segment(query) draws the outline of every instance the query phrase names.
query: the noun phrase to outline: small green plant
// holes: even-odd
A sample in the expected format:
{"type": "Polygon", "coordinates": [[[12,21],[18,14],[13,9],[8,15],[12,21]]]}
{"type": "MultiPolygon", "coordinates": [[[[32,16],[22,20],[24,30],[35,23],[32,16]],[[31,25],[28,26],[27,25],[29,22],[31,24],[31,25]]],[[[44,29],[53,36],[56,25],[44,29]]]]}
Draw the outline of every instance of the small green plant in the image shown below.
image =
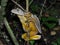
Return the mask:
{"type": "Polygon", "coordinates": [[[29,42],[31,43],[29,44],[34,45],[34,42],[36,41],[33,40],[29,42]]]}

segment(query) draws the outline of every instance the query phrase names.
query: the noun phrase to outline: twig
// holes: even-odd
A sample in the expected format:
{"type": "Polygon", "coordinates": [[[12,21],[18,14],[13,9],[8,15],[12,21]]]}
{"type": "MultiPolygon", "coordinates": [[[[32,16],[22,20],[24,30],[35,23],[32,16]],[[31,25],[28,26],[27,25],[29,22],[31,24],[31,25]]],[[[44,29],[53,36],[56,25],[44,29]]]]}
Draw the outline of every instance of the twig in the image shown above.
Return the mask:
{"type": "MultiPolygon", "coordinates": [[[[44,0],[44,3],[41,10],[40,14],[41,16],[38,17],[40,18],[42,16],[43,9],[46,2],[46,0],[44,0]]],[[[42,34],[43,40],[45,38],[43,34],[43,31],[42,34]]],[[[47,45],[47,42],[45,40],[45,44],[47,45]]],[[[41,26],[40,25],[40,27],[41,27],[41,26]]]]}
{"type": "MultiPolygon", "coordinates": [[[[26,0],[26,10],[28,14],[29,11],[29,0],[26,0]]],[[[27,38],[30,38],[30,33],[29,35],[30,31],[29,32],[28,30],[27,35],[29,37],[27,38]]],[[[27,43],[27,45],[29,45],[29,39],[28,40],[27,43]]],[[[29,28],[29,22],[27,23],[28,25],[29,28]]]]}
{"type": "Polygon", "coordinates": [[[46,0],[44,0],[44,4],[42,6],[42,10],[41,8],[39,19],[41,15],[42,17],[42,12],[45,4],[46,2],[46,0]]]}
{"type": "Polygon", "coordinates": [[[50,2],[51,4],[47,9],[47,10],[52,7],[52,5],[56,3],[56,0],[54,2],[50,2]]]}
{"type": "Polygon", "coordinates": [[[29,9],[29,0],[26,0],[26,10],[28,13],[29,9]]]}
{"type": "Polygon", "coordinates": [[[24,11],[26,12],[26,10],[19,4],[13,0],[10,0],[14,3],[24,11]]]}
{"type": "Polygon", "coordinates": [[[31,0],[29,4],[29,6],[32,4],[33,0],[31,0]]]}

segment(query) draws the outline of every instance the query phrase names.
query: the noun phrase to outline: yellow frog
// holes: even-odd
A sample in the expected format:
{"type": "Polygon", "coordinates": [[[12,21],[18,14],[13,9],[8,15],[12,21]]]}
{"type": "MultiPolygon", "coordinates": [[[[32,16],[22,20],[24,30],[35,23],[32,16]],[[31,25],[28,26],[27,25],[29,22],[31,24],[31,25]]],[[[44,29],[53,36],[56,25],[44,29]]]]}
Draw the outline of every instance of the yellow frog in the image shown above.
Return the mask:
{"type": "MultiPolygon", "coordinates": [[[[35,16],[31,13],[29,12],[22,14],[21,13],[23,11],[19,10],[21,11],[20,14],[17,14],[18,17],[22,24],[22,26],[24,30],[26,33],[22,34],[22,38],[26,41],[31,40],[37,40],[41,38],[41,35],[37,35],[39,31],[41,34],[41,30],[39,25],[41,24],[37,24],[40,22],[37,21],[39,21],[37,17],[36,18],[36,14],[35,16]]],[[[15,13],[16,14],[16,9],[11,11],[13,12],[12,13],[15,13]],[[15,12],[14,12],[14,11],[15,11],[15,12]]],[[[18,11],[17,10],[17,12],[18,12],[18,11]]]]}

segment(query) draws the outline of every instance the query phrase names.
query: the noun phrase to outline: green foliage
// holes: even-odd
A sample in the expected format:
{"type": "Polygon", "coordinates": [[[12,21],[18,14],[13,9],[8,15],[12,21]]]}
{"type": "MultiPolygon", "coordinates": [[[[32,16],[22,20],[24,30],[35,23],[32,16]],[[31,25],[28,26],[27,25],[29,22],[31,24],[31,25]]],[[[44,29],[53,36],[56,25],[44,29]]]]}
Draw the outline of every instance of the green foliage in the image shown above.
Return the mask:
{"type": "Polygon", "coordinates": [[[54,42],[50,43],[53,45],[57,45],[58,44],[54,42]]]}
{"type": "Polygon", "coordinates": [[[34,13],[39,11],[40,13],[40,6],[36,4],[33,3],[30,7],[32,12],[34,13]]]}
{"type": "Polygon", "coordinates": [[[42,17],[41,19],[42,23],[48,27],[50,29],[54,27],[55,27],[56,23],[57,23],[57,19],[53,17],[42,17]]]}
{"type": "Polygon", "coordinates": [[[60,45],[60,38],[59,38],[55,41],[57,41],[58,45],[60,45]]]}
{"type": "Polygon", "coordinates": [[[7,1],[9,0],[1,0],[0,3],[1,1],[0,8],[0,28],[2,27],[3,21],[3,17],[4,19],[3,15],[5,15],[5,8],[7,4],[7,1]]]}
{"type": "Polygon", "coordinates": [[[48,12],[48,13],[53,16],[59,15],[59,13],[57,9],[56,8],[52,8],[46,11],[48,12]]]}
{"type": "Polygon", "coordinates": [[[7,3],[8,0],[1,0],[1,15],[5,15],[5,10],[7,3]]]}
{"type": "Polygon", "coordinates": [[[31,45],[34,45],[34,42],[36,41],[32,40],[30,42],[31,45]]]}
{"type": "Polygon", "coordinates": [[[7,1],[9,0],[1,0],[1,6],[6,6],[7,5],[7,1]]]}
{"type": "Polygon", "coordinates": [[[60,45],[60,38],[57,38],[56,41],[55,41],[50,44],[55,45],[60,45]]]}

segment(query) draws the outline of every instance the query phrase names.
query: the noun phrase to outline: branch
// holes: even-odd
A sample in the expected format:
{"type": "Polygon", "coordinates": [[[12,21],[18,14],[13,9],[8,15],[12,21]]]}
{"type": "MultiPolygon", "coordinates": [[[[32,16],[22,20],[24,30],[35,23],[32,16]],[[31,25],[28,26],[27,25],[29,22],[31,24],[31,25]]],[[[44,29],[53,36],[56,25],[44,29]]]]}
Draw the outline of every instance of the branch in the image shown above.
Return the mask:
{"type": "Polygon", "coordinates": [[[26,11],[22,6],[13,0],[10,0],[19,7],[24,11],[26,11]]]}
{"type": "MultiPolygon", "coordinates": [[[[41,10],[40,14],[41,16],[38,17],[40,18],[42,16],[43,9],[46,2],[46,0],[44,0],[44,3],[41,10]]],[[[42,31],[43,40],[44,39],[46,38],[44,36],[42,31]]],[[[45,44],[47,45],[47,41],[45,41],[45,44]]],[[[41,25],[40,26],[41,28],[41,25]]]]}
{"type": "Polygon", "coordinates": [[[46,0],[44,0],[44,3],[41,10],[39,18],[40,18],[41,15],[42,17],[42,12],[45,4],[46,2],[46,0]]]}
{"type": "Polygon", "coordinates": [[[54,2],[50,2],[51,4],[47,9],[51,8],[54,3],[55,5],[56,1],[56,0],[54,2]]]}
{"type": "Polygon", "coordinates": [[[28,13],[29,9],[29,0],[26,0],[26,10],[28,13]]]}

